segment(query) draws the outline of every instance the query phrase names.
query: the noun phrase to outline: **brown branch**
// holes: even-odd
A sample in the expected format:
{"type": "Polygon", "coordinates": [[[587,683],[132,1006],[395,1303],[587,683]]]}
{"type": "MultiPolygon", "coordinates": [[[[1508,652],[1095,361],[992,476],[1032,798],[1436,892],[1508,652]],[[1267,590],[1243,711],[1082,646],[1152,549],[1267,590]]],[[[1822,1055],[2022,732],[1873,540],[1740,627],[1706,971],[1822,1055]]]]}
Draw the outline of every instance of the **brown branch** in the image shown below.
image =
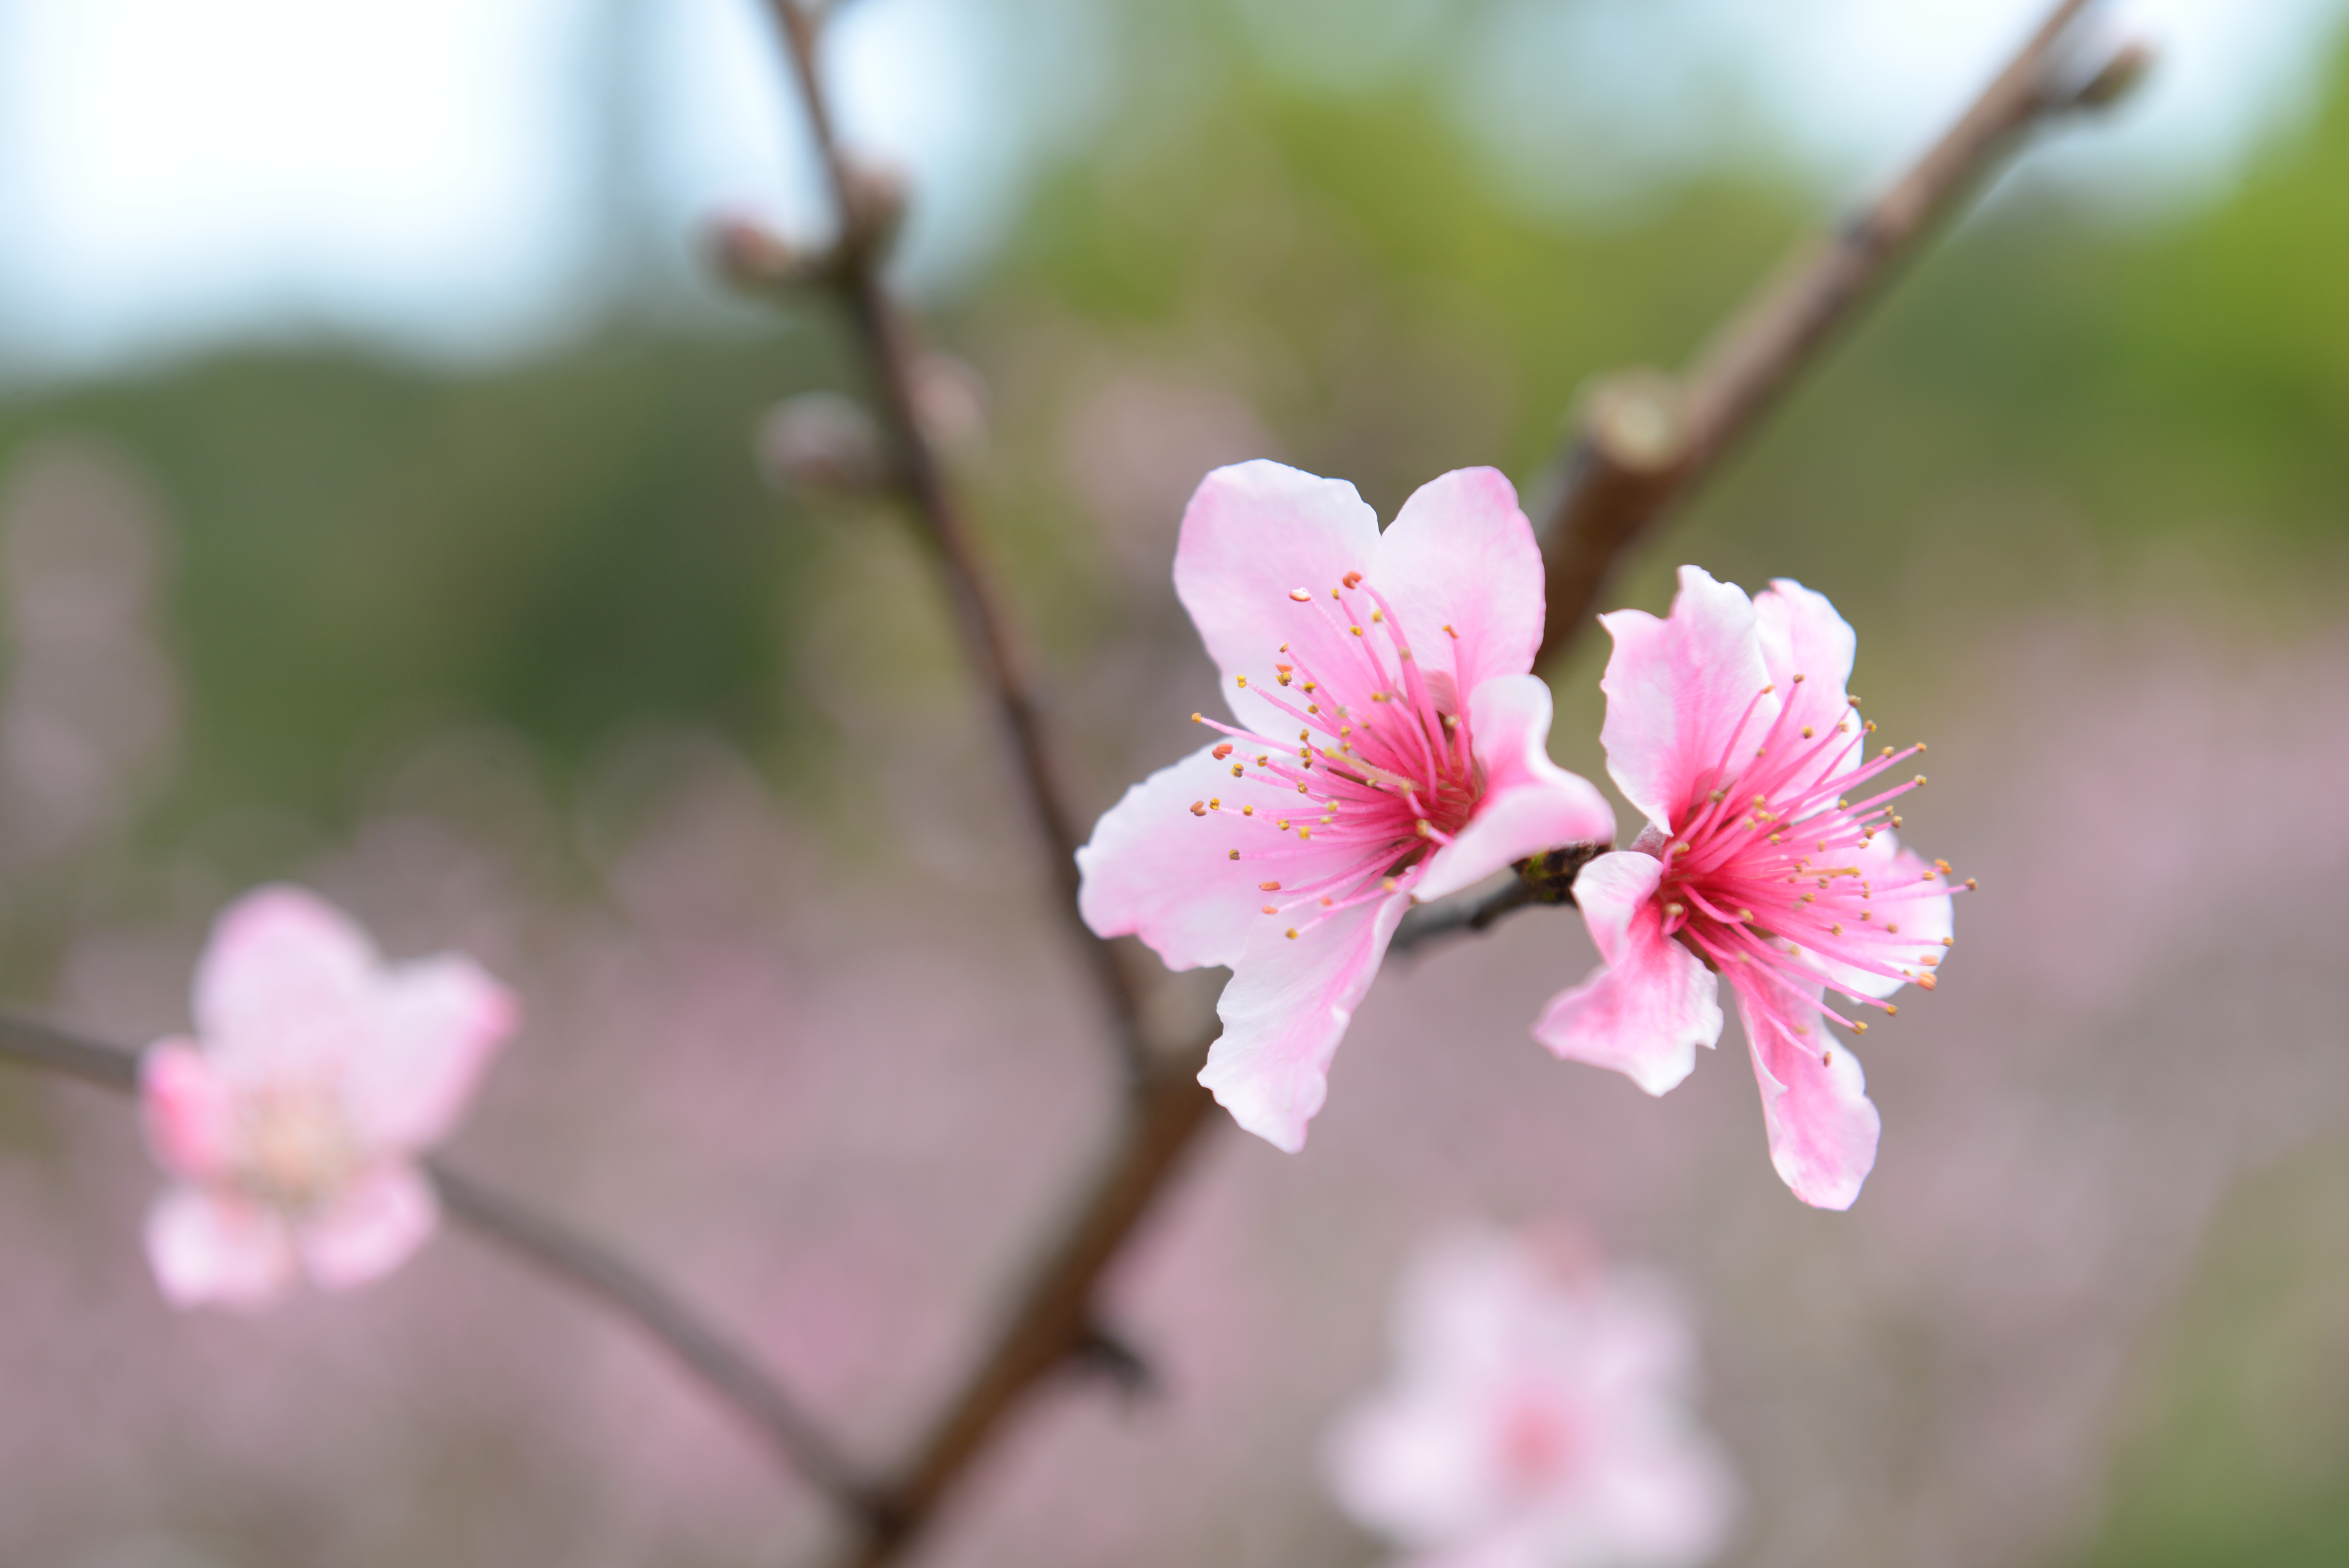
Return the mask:
{"type": "Polygon", "coordinates": [[[1450,936],[1481,934],[1507,914],[1526,907],[1574,905],[1573,884],[1578,872],[1587,862],[1612,847],[1607,843],[1581,842],[1548,851],[1514,864],[1509,880],[1482,892],[1471,891],[1415,907],[1405,914],[1390,944],[1390,954],[1405,954],[1428,942],[1450,936]]]}
{"type": "Polygon", "coordinates": [[[1578,434],[1555,469],[1541,526],[1547,552],[1547,630],[1540,660],[1553,658],[1590,620],[1609,572],[1636,539],[1711,473],[1802,374],[1816,366],[1828,342],[2035,125],[2056,114],[2114,102],[2142,72],[2147,58],[2141,47],[2124,46],[2092,73],[2065,73],[2065,35],[2090,0],[2063,0],[1963,115],[1909,171],[1836,233],[1803,245],[1736,315],[1681,379],[1639,371],[1601,382],[1587,398],[1578,434]]]}
{"type": "MultiPolygon", "coordinates": [[[[860,1568],[885,1568],[911,1549],[953,1487],[1028,1393],[1099,1343],[1092,1300],[1099,1281],[1145,1218],[1214,1107],[1192,1077],[1210,1041],[1153,1068],[1142,1046],[1134,990],[1106,944],[1093,943],[1076,918],[1075,836],[1043,740],[1041,720],[917,415],[910,338],[878,281],[879,238],[895,217],[863,185],[835,140],[816,61],[814,21],[792,0],[771,0],[842,218],[838,255],[797,273],[837,286],[868,354],[905,490],[940,556],[966,639],[1004,719],[1055,866],[1061,910],[1088,943],[1135,1070],[1126,1114],[1111,1152],[1064,1228],[1032,1264],[996,1338],[889,1491],[882,1520],[847,1559],[860,1568]]],[[[1976,186],[2032,121],[2055,107],[2106,101],[2117,80],[2111,67],[2067,97],[2048,88],[2056,40],[2086,1],[2065,0],[1947,137],[1859,222],[1816,253],[1740,318],[1683,389],[1653,376],[1612,381],[1593,398],[1582,432],[1560,465],[1561,484],[1545,531],[1550,612],[1544,656],[1553,655],[1585,626],[1605,573],[1641,530],[1671,507],[1815,357],[1831,332],[1965,191],[1976,186]]],[[[1488,925],[1524,894],[1462,913],[1459,926],[1488,925]]],[[[1451,915],[1428,912],[1423,936],[1438,934],[1451,915]]]]}
{"type": "Polygon", "coordinates": [[[818,20],[794,0],[771,0],[840,220],[836,253],[826,269],[864,351],[898,481],[940,565],[963,640],[998,711],[1050,862],[1054,905],[1083,954],[1119,1039],[1124,1065],[1137,1085],[1149,1070],[1139,989],[1120,951],[1093,934],[1079,915],[1076,850],[1084,841],[1065,795],[1034,689],[994,587],[975,549],[966,519],[922,423],[917,382],[918,347],[879,275],[888,238],[896,220],[898,195],[884,181],[856,169],[838,141],[817,58],[818,20]]]}
{"type": "MultiPolygon", "coordinates": [[[[875,1532],[890,1528],[885,1506],[767,1372],[647,1273],[527,1205],[434,1160],[425,1163],[448,1214],[603,1305],[662,1344],[704,1387],[743,1417],[788,1463],[875,1532]]],[[[140,1053],[15,1015],[0,1013],[0,1057],[67,1075],[119,1092],[136,1094],[140,1053]]]]}

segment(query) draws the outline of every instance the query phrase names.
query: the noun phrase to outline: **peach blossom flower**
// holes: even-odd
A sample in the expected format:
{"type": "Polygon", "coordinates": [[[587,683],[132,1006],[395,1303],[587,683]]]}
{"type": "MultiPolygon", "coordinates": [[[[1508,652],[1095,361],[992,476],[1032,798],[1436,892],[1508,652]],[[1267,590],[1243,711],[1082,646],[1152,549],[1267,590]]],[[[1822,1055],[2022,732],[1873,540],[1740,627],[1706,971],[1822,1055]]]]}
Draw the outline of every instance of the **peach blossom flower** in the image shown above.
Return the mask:
{"type": "Polygon", "coordinates": [[[1329,1436],[1323,1465],[1340,1505],[1353,1520],[1402,1545],[1409,1568],[1693,1568],[1721,1549],[1737,1509],[1737,1486],[1725,1457],[1692,1417],[1697,1346],[1678,1296],[1654,1276],[1557,1256],[1527,1240],[1480,1230],[1453,1236],[1426,1251],[1407,1275],[1393,1328],[1394,1369],[1387,1385],[1345,1414],[1329,1436]]]}
{"type": "Polygon", "coordinates": [[[1612,814],[1594,786],[1552,765],[1545,750],[1552,709],[1547,687],[1529,673],[1543,625],[1542,566],[1531,529],[1506,479],[1488,468],[1450,472],[1417,490],[1385,533],[1351,486],[1261,459],[1210,472],[1185,510],[1173,572],[1177,592],[1225,678],[1234,723],[1194,716],[1224,738],[1132,788],[1078,853],[1082,916],[1100,935],[1137,934],[1174,969],[1222,965],[1235,971],[1217,1007],[1225,1027],[1200,1078],[1243,1127],[1293,1152],[1325,1099],[1327,1067],[1402,915],[1413,900],[1461,890],[1524,856],[1570,842],[1612,841],[1612,814]]]}
{"type": "Polygon", "coordinates": [[[179,1181],[158,1200],[147,1220],[147,1250],[161,1289],[174,1305],[258,1305],[280,1295],[301,1274],[331,1290],[358,1285],[390,1271],[424,1241],[439,1220],[436,1198],[416,1156],[448,1132],[465,1105],[489,1055],[518,1020],[512,995],[470,959],[455,954],[386,966],[363,931],[339,911],[302,889],[270,885],[245,894],[222,913],[196,970],[191,1004],[200,1038],[164,1038],[144,1054],[140,1080],[144,1127],[153,1157],[179,1181]]]}
{"type": "Polygon", "coordinates": [[[1550,1001],[1534,1031],[1557,1056],[1619,1069],[1653,1095],[1675,1087],[1721,1033],[1720,977],[1734,988],[1761,1089],[1774,1165],[1799,1199],[1820,1207],[1848,1208],[1874,1163],[1880,1123],[1857,1058],[1821,1028],[1822,1016],[1863,1033],[1868,1026],[1826,1003],[1826,991],[1895,1013],[1886,999],[1910,982],[1930,990],[1953,926],[1948,868],[1899,848],[1896,800],[1926,781],[1921,774],[1865,794],[1862,787],[1923,751],[1921,745],[1868,756],[1868,724],[1846,689],[1857,638],[1824,596],[1785,579],[1751,601],[1742,589],[1685,565],[1669,620],[1629,609],[1601,618],[1616,643],[1601,687],[1609,698],[1603,734],[1611,777],[1651,822],[1631,850],[1596,857],[1578,874],[1574,892],[1604,961],[1588,981],[1550,1001]]]}

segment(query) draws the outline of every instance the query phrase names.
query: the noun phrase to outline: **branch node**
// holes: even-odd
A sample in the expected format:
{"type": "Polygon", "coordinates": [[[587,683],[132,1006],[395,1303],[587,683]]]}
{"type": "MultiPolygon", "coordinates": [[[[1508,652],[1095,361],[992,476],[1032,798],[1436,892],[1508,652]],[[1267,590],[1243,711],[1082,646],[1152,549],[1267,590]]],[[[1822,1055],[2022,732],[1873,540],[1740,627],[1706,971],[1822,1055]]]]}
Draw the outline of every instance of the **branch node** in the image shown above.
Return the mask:
{"type": "Polygon", "coordinates": [[[1134,1400],[1155,1396],[1162,1388],[1154,1368],[1141,1352],[1111,1331],[1096,1324],[1088,1328],[1082,1339],[1071,1351],[1072,1365],[1081,1372],[1102,1377],[1123,1396],[1134,1400]]]}
{"type": "Polygon", "coordinates": [[[2106,110],[2135,94],[2158,62],[2158,52],[2144,39],[2129,39],[2116,48],[2101,66],[2067,94],[2057,106],[2060,109],[2090,112],[2106,110]]]}
{"type": "MultiPolygon", "coordinates": [[[[1584,864],[1612,849],[1610,843],[1586,841],[1551,849],[1514,862],[1513,867],[1533,903],[1555,905],[1574,903],[1573,884],[1584,864]]],[[[1490,920],[1477,919],[1470,921],[1471,929],[1482,929],[1490,920]]]]}
{"type": "Polygon", "coordinates": [[[793,244],[757,220],[743,214],[724,214],[708,224],[703,246],[712,266],[728,284],[745,294],[771,298],[836,284],[842,273],[843,259],[838,250],[810,251],[793,244]]]}

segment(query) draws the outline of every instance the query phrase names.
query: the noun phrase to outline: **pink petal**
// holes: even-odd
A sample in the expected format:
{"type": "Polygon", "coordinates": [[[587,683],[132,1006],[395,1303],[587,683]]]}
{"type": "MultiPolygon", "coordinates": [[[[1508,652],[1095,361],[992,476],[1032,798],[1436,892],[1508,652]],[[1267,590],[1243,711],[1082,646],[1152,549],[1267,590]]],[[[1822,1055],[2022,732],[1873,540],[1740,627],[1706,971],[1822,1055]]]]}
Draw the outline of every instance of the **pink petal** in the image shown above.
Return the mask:
{"type": "MultiPolygon", "coordinates": [[[[1790,579],[1778,579],[1753,601],[1764,669],[1787,709],[1785,723],[1789,727],[1814,727],[1823,735],[1851,716],[1846,689],[1856,654],[1856,634],[1825,596],[1790,579]]],[[[1855,733],[1849,757],[1855,766],[1866,750],[1855,733]]]]}
{"type": "Polygon", "coordinates": [[[1669,825],[1698,789],[1709,788],[1733,737],[1758,746],[1776,711],[1774,698],[1754,699],[1770,679],[1762,660],[1754,606],[1740,587],[1719,583],[1692,564],[1681,569],[1679,589],[1668,621],[1631,609],[1600,616],[1615,645],[1601,685],[1609,701],[1602,733],[1610,774],[1630,801],[1658,825],[1669,825]]]}
{"type": "Polygon", "coordinates": [[[512,994],[467,956],[446,954],[393,967],[378,983],[373,1030],[366,1046],[349,1058],[342,1083],[344,1101],[355,1129],[371,1150],[408,1153],[445,1137],[468,1101],[491,1053],[519,1024],[519,1007],[512,994]]]}
{"type": "Polygon", "coordinates": [[[1575,882],[1574,894],[1604,963],[1582,985],[1554,995],[1533,1029],[1534,1037],[1560,1057],[1620,1071],[1651,1095],[1661,1095],[1683,1080],[1693,1068],[1695,1048],[1715,1046],[1723,1025],[1716,976],[1692,952],[1662,932],[1662,916],[1652,897],[1662,874],[1662,861],[1640,851],[1618,851],[1598,857],[1584,867],[1575,882]]]}
{"type": "Polygon", "coordinates": [[[1382,537],[1370,581],[1394,607],[1422,668],[1451,674],[1463,692],[1495,678],[1529,673],[1544,628],[1544,571],[1537,542],[1508,480],[1491,467],[1450,471],[1423,486],[1410,497],[1382,537]]]}
{"type": "Polygon", "coordinates": [[[172,1037],[155,1044],[141,1057],[140,1080],[141,1121],[150,1152],[160,1166],[172,1174],[198,1181],[219,1173],[230,1157],[236,1130],[236,1114],[231,1096],[193,1041],[172,1037]]]}
{"type": "Polygon", "coordinates": [[[1226,698],[1242,725],[1267,734],[1280,734],[1292,721],[1234,681],[1242,674],[1259,683],[1271,681],[1283,641],[1311,667],[1331,672],[1363,656],[1330,593],[1349,572],[1370,570],[1381,547],[1376,516],[1350,485],[1261,459],[1213,470],[1202,481],[1185,511],[1174,566],[1174,585],[1221,673],[1226,698]],[[1309,595],[1303,603],[1290,597],[1299,588],[1309,595]]]}
{"type": "MultiPolygon", "coordinates": [[[[1899,925],[1903,944],[1920,954],[1938,956],[1943,938],[1953,935],[1953,900],[1946,890],[1945,881],[1925,882],[1933,868],[1916,854],[1900,847],[1893,830],[1879,830],[1872,841],[1850,852],[1876,891],[1882,919],[1899,925]],[[1913,892],[1924,892],[1926,896],[1906,896],[1913,892]]],[[[1884,999],[1897,994],[1909,981],[1898,975],[1881,975],[1806,954],[1807,965],[1827,978],[1837,989],[1857,995],[1884,999]]]]}
{"type": "Polygon", "coordinates": [[[295,1255],[287,1227],[276,1212],[215,1190],[180,1185],[166,1191],[150,1209],[145,1227],[145,1242],[150,1264],[163,1295],[176,1307],[212,1304],[249,1307],[264,1304],[281,1295],[295,1278],[295,1255]]]}
{"type": "Polygon", "coordinates": [[[1486,772],[1486,789],[1470,822],[1454,841],[1431,857],[1426,872],[1413,891],[1423,900],[1462,890],[1519,859],[1545,850],[1576,842],[1611,842],[1615,828],[1611,810],[1592,783],[1553,764],[1546,751],[1553,706],[1548,688],[1537,676],[1515,675],[1486,681],[1469,693],[1469,720],[1475,755],[1486,772]]]}
{"type": "Polygon", "coordinates": [[[335,907],[303,889],[274,884],[256,889],[234,902],[218,917],[195,975],[193,1005],[198,1031],[216,1068],[232,1079],[311,1069],[353,1051],[367,1033],[378,958],[364,931],[335,907]]]}
{"type": "Polygon", "coordinates": [[[381,1166],[353,1183],[323,1212],[310,1218],[295,1237],[308,1274],[319,1286],[331,1290],[344,1290],[374,1281],[404,1262],[436,1229],[440,1214],[436,1195],[419,1171],[410,1164],[397,1162],[381,1166]]]}
{"type": "Polygon", "coordinates": [[[1740,1009],[1759,1082],[1774,1166],[1794,1193],[1806,1204],[1834,1210],[1849,1209],[1875,1162],[1880,1128],[1878,1113],[1866,1094],[1864,1074],[1856,1055],[1830,1033],[1815,1010],[1819,992],[1798,993],[1757,975],[1750,983],[1766,989],[1783,1014],[1807,1021],[1808,1035],[1795,1037],[1761,1015],[1741,993],[1740,1009]]]}
{"type": "Polygon", "coordinates": [[[1320,860],[1304,846],[1286,840],[1271,846],[1268,830],[1239,817],[1237,796],[1219,810],[1194,817],[1191,804],[1221,798],[1239,783],[1209,749],[1192,755],[1138,783],[1097,823],[1091,841],[1076,852],[1081,873],[1080,911],[1090,928],[1102,936],[1137,934],[1174,970],[1236,964],[1252,931],[1266,919],[1259,912],[1267,897],[1257,886],[1268,874],[1255,852],[1261,845],[1283,857],[1277,878],[1299,885],[1332,874],[1349,862],[1349,851],[1334,847],[1320,860]]]}
{"type": "Polygon", "coordinates": [[[1275,917],[1260,918],[1217,1005],[1224,1029],[1198,1078],[1244,1129],[1292,1153],[1303,1149],[1308,1124],[1325,1101],[1328,1067],[1359,1002],[1368,990],[1409,899],[1400,894],[1332,913],[1290,941],[1275,917]]]}

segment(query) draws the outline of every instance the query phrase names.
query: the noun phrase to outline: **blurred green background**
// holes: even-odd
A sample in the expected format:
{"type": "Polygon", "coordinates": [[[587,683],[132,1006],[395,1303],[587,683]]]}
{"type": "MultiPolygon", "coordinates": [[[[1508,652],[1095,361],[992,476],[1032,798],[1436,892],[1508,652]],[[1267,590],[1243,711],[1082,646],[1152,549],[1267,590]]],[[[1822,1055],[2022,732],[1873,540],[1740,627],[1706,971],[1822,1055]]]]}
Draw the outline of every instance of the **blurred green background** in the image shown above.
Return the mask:
{"type": "MultiPolygon", "coordinates": [[[[888,519],[849,499],[798,496],[761,480],[755,432],[779,399],[856,382],[822,301],[766,318],[623,296],[600,326],[530,362],[460,375],[326,342],[220,354],[91,383],[16,391],[0,401],[0,462],[61,430],[98,434],[133,458],[172,521],[162,626],[185,688],[180,756],[135,829],[141,864],[195,856],[233,880],[275,875],[357,820],[376,769],[418,736],[482,720],[530,738],[561,788],[616,738],[673,722],[723,731],[809,810],[855,814],[856,727],[843,707],[959,679],[888,519]],[[870,614],[843,695],[839,639],[804,634],[843,603],[870,614]]],[[[1423,81],[1321,95],[1262,70],[1198,22],[1206,73],[1142,95],[1093,144],[1045,173],[1010,247],[926,324],[988,386],[988,428],[955,461],[1057,682],[1082,711],[1083,672],[1138,621],[1174,637],[1162,567],[1182,492],[1092,478],[1101,452],[1158,434],[1217,461],[1256,438],[1301,468],[1350,477],[1383,515],[1436,471],[1489,462],[1530,483],[1586,377],[1630,364],[1677,365],[1822,211],[1795,179],[1714,177],[1603,223],[1534,216],[1505,199],[1423,81]]],[[[1873,666],[1912,691],[1966,680],[1949,653],[2034,610],[2104,594],[2165,593],[2269,631],[2339,621],[2349,534],[2349,57],[2313,126],[2267,148],[2243,181],[2187,213],[2122,222],[2023,177],[1929,252],[1709,491],[1632,565],[1618,596],[1661,608],[1671,563],[1694,558],[1725,579],[1795,575],[1855,605],[1873,666]]],[[[2066,1560],[2086,1565],[2349,1563],[2348,1161],[2322,1150],[2242,1189],[2215,1219],[2190,1287],[2139,1347],[2102,1532],[2066,1560]]],[[[1561,758],[1595,769],[1594,646],[1562,675],[1561,758]]],[[[1168,731],[1088,740],[1095,796],[1168,731]]],[[[155,891],[129,871],[83,897],[135,908],[155,891]]],[[[30,934],[8,967],[35,974],[41,945],[30,934]]]]}

